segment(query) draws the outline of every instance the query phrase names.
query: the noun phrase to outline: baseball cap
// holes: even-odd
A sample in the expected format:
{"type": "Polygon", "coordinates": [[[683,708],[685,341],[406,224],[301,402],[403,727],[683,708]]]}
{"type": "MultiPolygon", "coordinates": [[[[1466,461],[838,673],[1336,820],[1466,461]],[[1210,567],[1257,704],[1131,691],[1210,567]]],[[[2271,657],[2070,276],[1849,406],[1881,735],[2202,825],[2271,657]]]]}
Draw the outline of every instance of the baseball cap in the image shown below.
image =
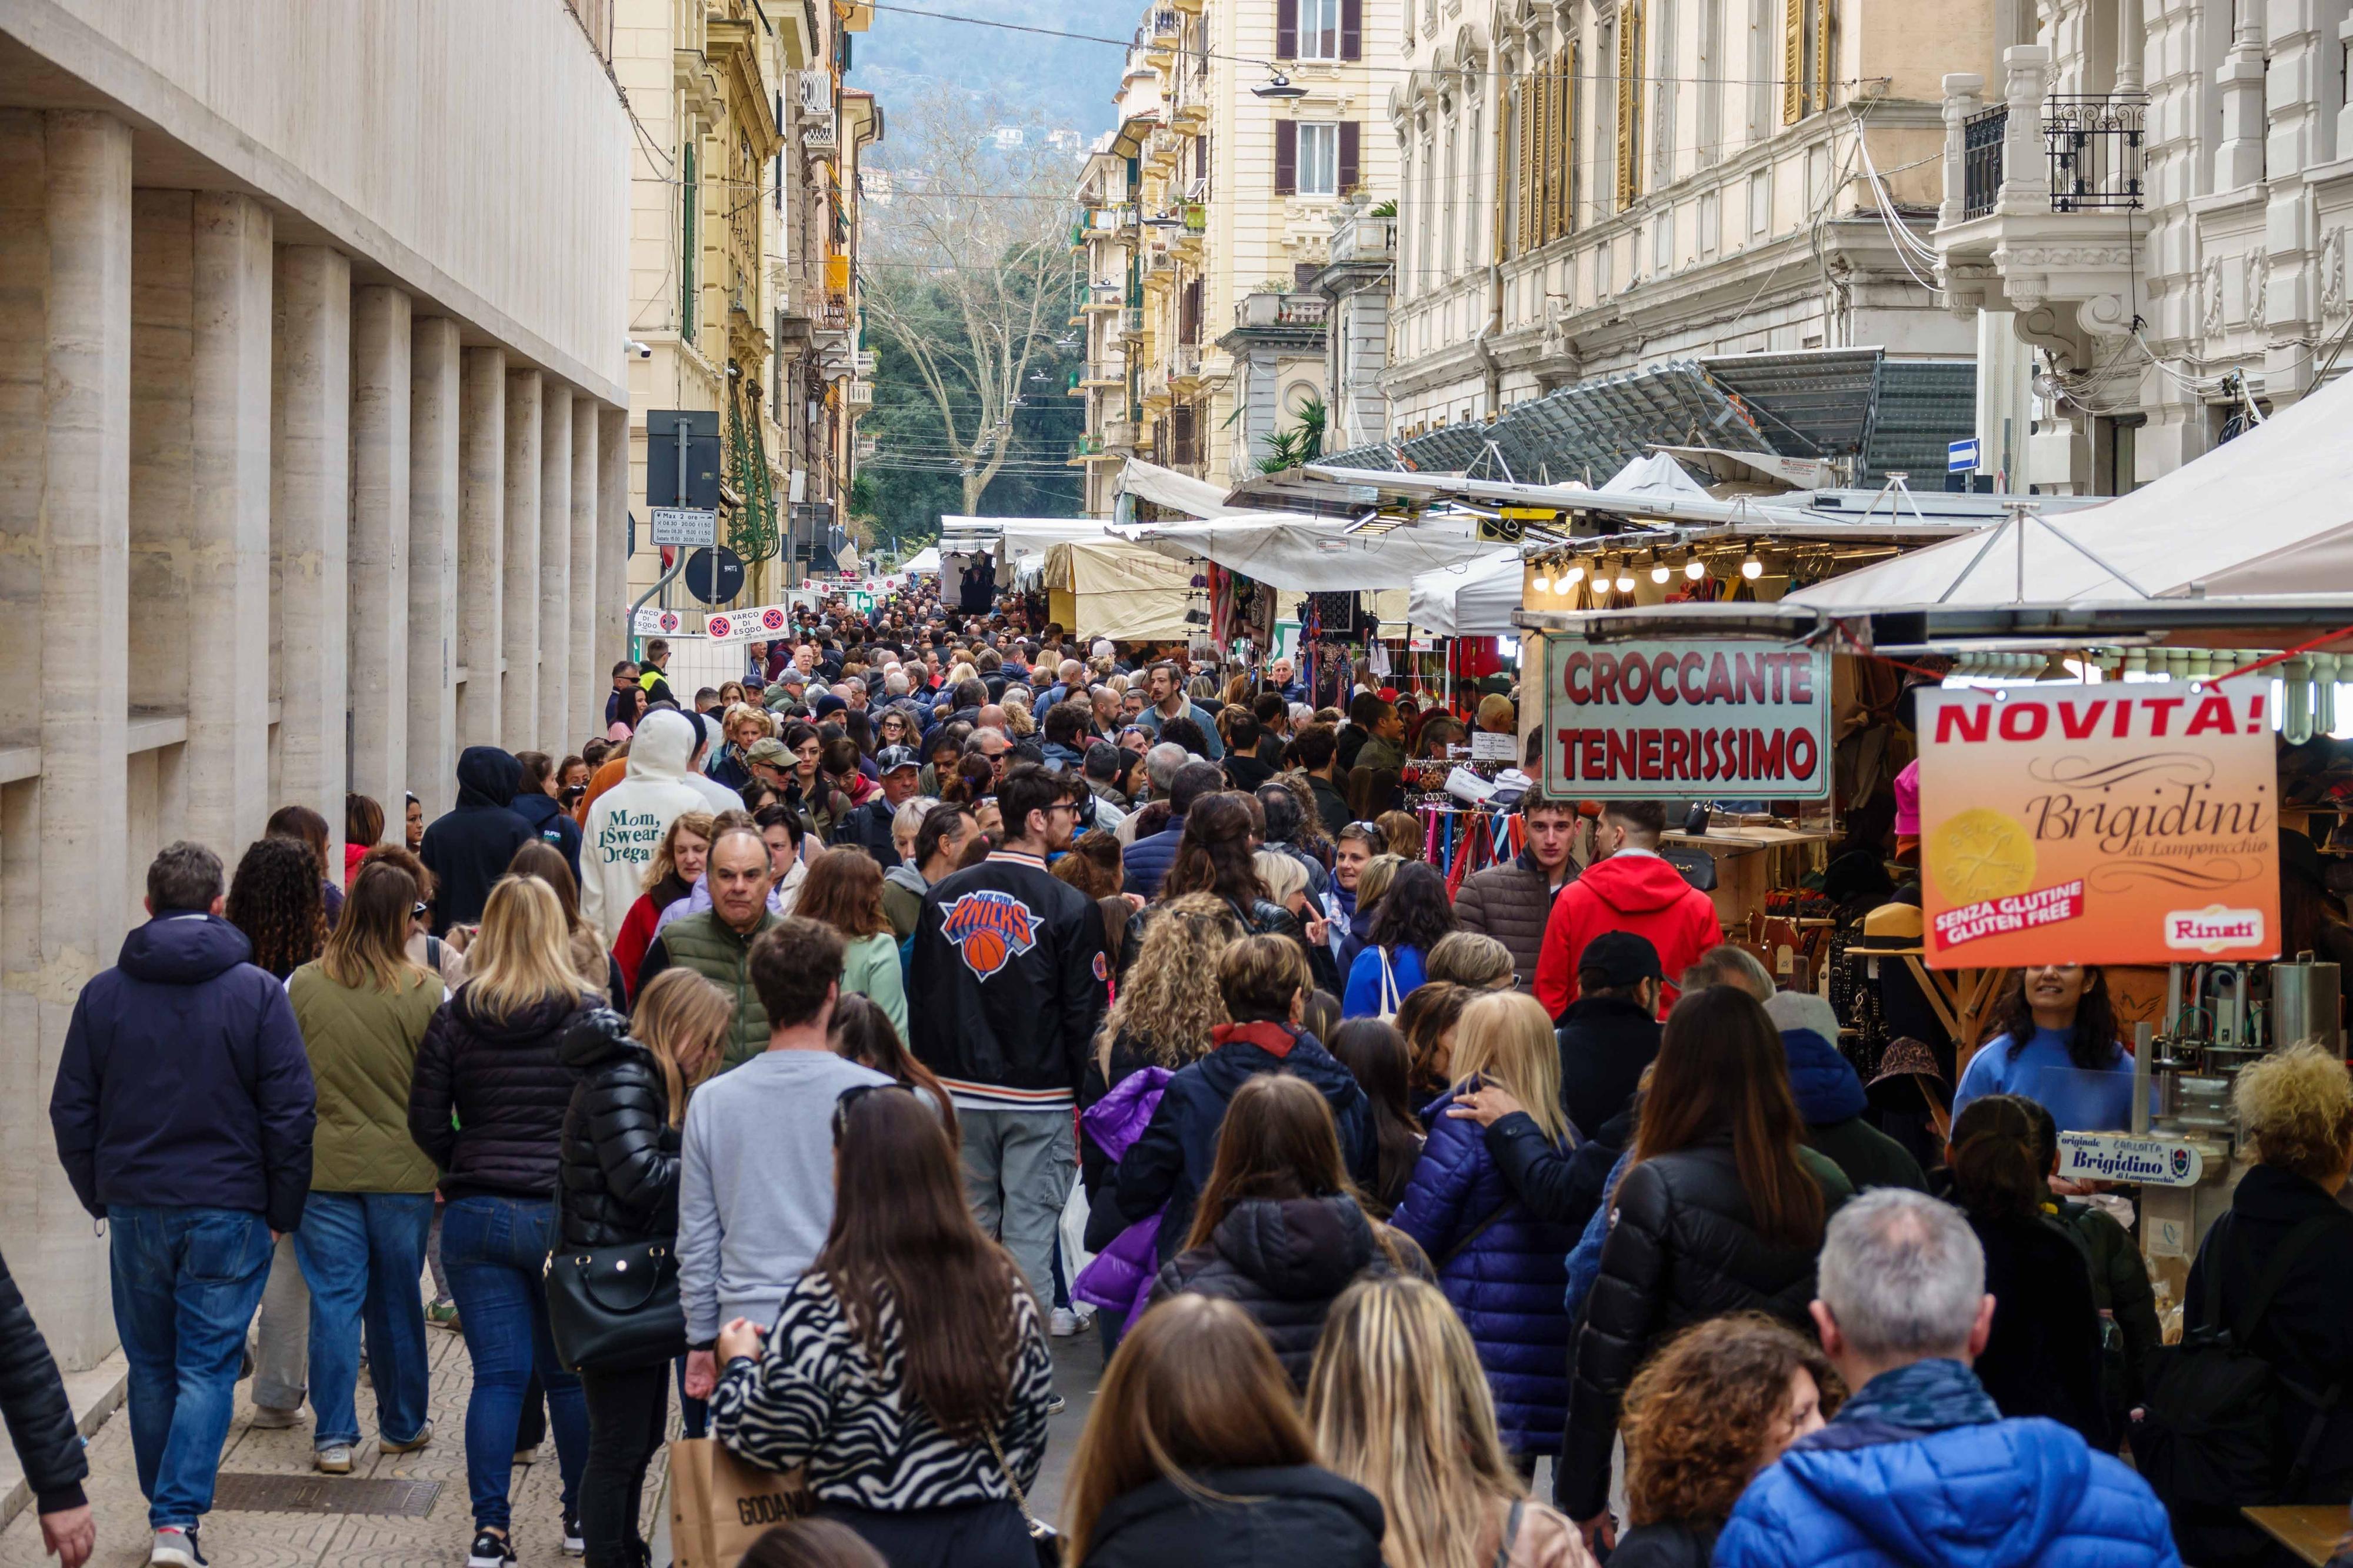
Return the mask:
{"type": "Polygon", "coordinates": [[[1645,979],[1664,979],[1656,948],[1646,939],[1633,932],[1614,931],[1602,933],[1588,942],[1577,957],[1577,965],[1580,985],[1588,975],[1596,975],[1600,984],[1614,988],[1633,985],[1645,979]]]}
{"type": "Polygon", "coordinates": [[[754,742],[744,754],[747,763],[763,763],[779,766],[789,765],[797,760],[781,740],[776,737],[763,737],[754,742]]]}
{"type": "Polygon", "coordinates": [[[892,746],[881,749],[876,759],[878,773],[885,775],[903,768],[920,768],[922,764],[915,750],[905,746],[892,746]]]}

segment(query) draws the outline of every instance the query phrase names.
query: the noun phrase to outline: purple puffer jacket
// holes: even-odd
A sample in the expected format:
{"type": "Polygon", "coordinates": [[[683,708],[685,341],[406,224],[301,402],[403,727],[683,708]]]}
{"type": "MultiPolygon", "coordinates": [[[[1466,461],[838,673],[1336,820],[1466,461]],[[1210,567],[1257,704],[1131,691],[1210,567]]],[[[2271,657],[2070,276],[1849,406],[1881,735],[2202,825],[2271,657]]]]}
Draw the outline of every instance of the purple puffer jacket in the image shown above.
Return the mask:
{"type": "MultiPolygon", "coordinates": [[[[1089,1263],[1071,1285],[1071,1295],[1104,1310],[1119,1311],[1129,1321],[1143,1309],[1158,1266],[1157,1238],[1163,1216],[1155,1215],[1128,1226],[1089,1263]]],[[[1143,1135],[1172,1075],[1165,1068],[1145,1067],[1120,1080],[1101,1100],[1082,1113],[1082,1122],[1089,1137],[1114,1163],[1143,1135]]]]}

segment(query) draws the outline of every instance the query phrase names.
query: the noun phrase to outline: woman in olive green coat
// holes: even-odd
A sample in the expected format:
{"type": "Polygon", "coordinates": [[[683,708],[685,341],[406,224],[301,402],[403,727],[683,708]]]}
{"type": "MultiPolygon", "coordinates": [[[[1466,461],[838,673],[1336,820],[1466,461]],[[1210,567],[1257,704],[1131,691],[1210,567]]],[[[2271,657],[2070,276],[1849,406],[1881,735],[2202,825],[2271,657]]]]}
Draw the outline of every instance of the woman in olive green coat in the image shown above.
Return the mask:
{"type": "Polygon", "coordinates": [[[418,1282],[433,1210],[437,1169],[408,1134],[406,1114],[417,1048],[445,994],[441,980],[409,960],[405,952],[416,885],[397,866],[364,866],[322,957],[295,970],[287,987],[305,1043],[318,1098],[311,1189],[294,1247],[311,1296],[310,1395],[316,1415],[314,1464],[325,1474],[348,1474],[360,1436],[354,1394],[364,1321],[383,1451],[411,1452],[429,1441],[429,1371],[418,1282]]]}

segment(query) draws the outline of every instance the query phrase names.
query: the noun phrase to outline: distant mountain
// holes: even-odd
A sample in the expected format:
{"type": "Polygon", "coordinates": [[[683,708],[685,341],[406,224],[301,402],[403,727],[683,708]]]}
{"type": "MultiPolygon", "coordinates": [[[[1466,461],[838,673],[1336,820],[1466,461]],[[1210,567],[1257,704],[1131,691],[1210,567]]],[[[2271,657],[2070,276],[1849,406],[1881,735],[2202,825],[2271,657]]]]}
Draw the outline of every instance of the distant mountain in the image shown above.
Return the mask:
{"type": "Polygon", "coordinates": [[[1055,30],[1124,38],[1141,13],[1133,5],[1088,6],[1071,0],[902,0],[908,9],[875,9],[871,30],[856,39],[850,84],[877,93],[887,114],[945,88],[998,100],[1039,130],[1073,129],[1088,142],[1111,126],[1114,93],[1124,58],[1121,47],[914,14],[917,9],[1055,30]]]}

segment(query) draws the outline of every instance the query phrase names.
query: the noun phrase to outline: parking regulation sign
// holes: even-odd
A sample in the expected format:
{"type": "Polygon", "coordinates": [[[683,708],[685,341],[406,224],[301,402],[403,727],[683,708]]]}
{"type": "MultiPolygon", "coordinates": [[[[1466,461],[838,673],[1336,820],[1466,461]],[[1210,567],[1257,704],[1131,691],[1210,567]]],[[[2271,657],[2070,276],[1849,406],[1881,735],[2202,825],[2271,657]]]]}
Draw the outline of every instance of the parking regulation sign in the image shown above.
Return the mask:
{"type": "Polygon", "coordinates": [[[1979,468],[1979,443],[1976,437],[1948,443],[1948,472],[1957,473],[1976,472],[1979,468]]]}
{"type": "Polygon", "coordinates": [[[717,541],[715,510],[704,509],[651,508],[649,518],[651,542],[657,546],[694,548],[712,546],[717,541]]]}

